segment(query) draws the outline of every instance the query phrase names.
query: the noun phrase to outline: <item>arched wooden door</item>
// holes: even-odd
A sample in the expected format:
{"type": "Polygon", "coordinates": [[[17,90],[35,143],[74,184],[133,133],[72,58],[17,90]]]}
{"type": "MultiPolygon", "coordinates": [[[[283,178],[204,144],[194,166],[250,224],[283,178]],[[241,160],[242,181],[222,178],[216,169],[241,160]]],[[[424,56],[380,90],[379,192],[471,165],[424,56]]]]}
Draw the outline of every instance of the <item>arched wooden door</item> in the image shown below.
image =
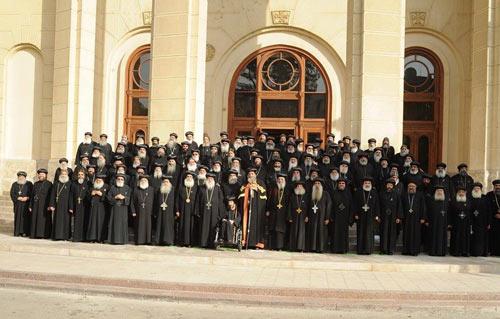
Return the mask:
{"type": "Polygon", "coordinates": [[[404,92],[404,111],[403,134],[403,143],[407,145],[412,155],[421,163],[422,169],[428,172],[434,170],[437,163],[441,161],[442,135],[442,77],[443,71],[441,62],[434,53],[427,49],[418,47],[413,47],[406,50],[405,59],[404,92]]]}
{"type": "Polygon", "coordinates": [[[150,65],[151,65],[150,54],[150,45],[144,45],[135,50],[129,59],[127,66],[126,89],[126,107],[124,119],[124,133],[130,141],[135,141],[135,137],[140,134],[145,135],[146,142],[149,134],[148,127],[149,97],[150,65]]]}
{"type": "Polygon", "coordinates": [[[242,62],[233,76],[229,98],[228,123],[228,131],[231,136],[242,135],[254,135],[261,130],[274,135],[282,133],[291,134],[302,137],[307,142],[314,142],[318,137],[325,141],[325,134],[331,130],[331,92],[330,83],[323,69],[317,60],[306,52],[297,48],[286,46],[274,46],[261,49],[248,57],[242,62]]]}

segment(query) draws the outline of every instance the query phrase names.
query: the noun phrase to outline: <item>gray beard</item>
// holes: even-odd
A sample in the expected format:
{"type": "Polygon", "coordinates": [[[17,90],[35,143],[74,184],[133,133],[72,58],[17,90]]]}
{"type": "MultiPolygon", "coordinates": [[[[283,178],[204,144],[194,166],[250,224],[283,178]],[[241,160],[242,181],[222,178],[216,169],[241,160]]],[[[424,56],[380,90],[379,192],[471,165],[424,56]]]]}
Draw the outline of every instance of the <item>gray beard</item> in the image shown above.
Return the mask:
{"type": "Polygon", "coordinates": [[[439,178],[444,178],[446,175],[446,171],[441,172],[437,171],[436,172],[436,176],[439,178]]]}
{"type": "Polygon", "coordinates": [[[102,182],[103,183],[94,182],[94,188],[97,189],[101,189],[103,187],[104,183],[102,182]]]}
{"type": "Polygon", "coordinates": [[[168,174],[172,174],[175,173],[176,169],[176,164],[172,165],[169,164],[167,168],[167,172],[168,174]]]}
{"type": "Polygon", "coordinates": [[[143,190],[147,189],[149,186],[149,184],[143,184],[139,183],[139,187],[143,190]]]}
{"type": "Polygon", "coordinates": [[[294,181],[292,182],[299,181],[300,180],[300,176],[292,176],[291,180],[294,181]]]}
{"type": "Polygon", "coordinates": [[[69,177],[66,175],[60,175],[58,181],[59,179],[59,182],[63,183],[63,184],[68,182],[69,181],[69,177]]]}
{"type": "Polygon", "coordinates": [[[312,192],[312,200],[317,201],[318,201],[322,198],[323,192],[323,187],[321,186],[314,186],[312,192]]]}
{"type": "Polygon", "coordinates": [[[482,197],[482,192],[478,192],[472,191],[472,197],[477,199],[482,197]]]}
{"type": "Polygon", "coordinates": [[[139,151],[138,156],[141,160],[142,159],[146,158],[146,154],[144,153],[140,153],[139,151]]]}
{"type": "Polygon", "coordinates": [[[120,188],[124,186],[124,182],[118,182],[117,180],[116,185],[116,186],[120,188]]]}
{"type": "Polygon", "coordinates": [[[300,188],[296,188],[295,187],[294,192],[296,195],[300,195],[300,196],[305,194],[305,190],[304,188],[298,189],[300,188]]]}
{"type": "Polygon", "coordinates": [[[209,180],[208,179],[205,183],[206,186],[208,190],[213,190],[215,186],[215,181],[209,180]]]}
{"type": "Polygon", "coordinates": [[[434,200],[437,201],[443,201],[445,200],[445,196],[444,195],[442,196],[434,195],[434,200]]]}
{"type": "Polygon", "coordinates": [[[172,185],[164,186],[163,184],[160,188],[160,192],[163,194],[167,194],[167,196],[170,192],[172,188],[172,185]]]}
{"type": "Polygon", "coordinates": [[[466,202],[466,196],[456,196],[456,201],[460,203],[462,203],[466,202]]]}
{"type": "Polygon", "coordinates": [[[237,183],[238,179],[236,178],[233,179],[231,178],[228,179],[228,184],[233,185],[235,185],[237,183]]]}

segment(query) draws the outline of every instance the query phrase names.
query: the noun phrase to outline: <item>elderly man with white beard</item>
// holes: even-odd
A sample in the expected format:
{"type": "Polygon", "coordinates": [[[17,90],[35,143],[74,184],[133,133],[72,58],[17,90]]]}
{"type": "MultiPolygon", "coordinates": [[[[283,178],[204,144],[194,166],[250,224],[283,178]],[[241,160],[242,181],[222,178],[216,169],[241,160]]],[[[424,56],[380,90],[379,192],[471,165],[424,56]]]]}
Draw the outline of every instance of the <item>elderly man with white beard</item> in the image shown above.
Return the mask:
{"type": "Polygon", "coordinates": [[[482,256],[486,257],[488,254],[488,232],[490,228],[491,218],[491,214],[487,197],[482,192],[483,185],[478,182],[472,184],[470,203],[471,221],[470,256],[482,256]]]}
{"type": "Polygon", "coordinates": [[[209,171],[208,167],[204,166],[205,165],[200,165],[198,168],[197,181],[197,185],[199,186],[203,186],[205,183],[207,175],[206,177],[206,175],[209,171]]]}
{"type": "Polygon", "coordinates": [[[128,244],[128,211],[131,199],[131,194],[132,192],[129,186],[125,184],[125,176],[119,173],[116,177],[115,185],[112,186],[107,194],[107,200],[111,207],[110,218],[109,222],[108,243],[113,244],[128,244]]]}
{"type": "Polygon", "coordinates": [[[288,210],[288,205],[289,191],[287,187],[287,175],[282,173],[277,174],[276,182],[269,186],[267,190],[266,216],[268,217],[268,225],[270,233],[270,248],[274,250],[281,250],[285,247],[286,221],[288,210]]]}
{"type": "Polygon", "coordinates": [[[361,188],[363,181],[364,178],[374,176],[374,170],[373,166],[369,163],[368,155],[364,152],[359,152],[358,156],[357,157],[357,163],[355,163],[353,167],[354,169],[353,174],[354,172],[355,184],[355,188],[361,188]]]}
{"type": "Polygon", "coordinates": [[[51,230],[52,224],[51,213],[47,211],[51,192],[52,183],[47,180],[48,171],[45,168],[37,169],[38,181],[34,182],[32,195],[30,199],[29,209],[31,216],[31,227],[30,238],[43,238],[48,239],[51,235],[51,230]]]}
{"type": "Polygon", "coordinates": [[[288,247],[290,251],[298,251],[303,252],[306,248],[306,225],[308,220],[309,203],[307,199],[308,195],[306,192],[305,183],[302,179],[297,181],[293,182],[293,190],[290,194],[288,200],[288,209],[287,218],[289,225],[289,243],[288,247]]]}
{"type": "Polygon", "coordinates": [[[13,203],[14,211],[14,236],[26,236],[30,235],[31,225],[30,227],[31,220],[29,215],[29,211],[30,199],[32,197],[33,185],[30,181],[27,181],[27,173],[23,171],[19,171],[17,174],[17,181],[12,184],[10,191],[10,196],[13,203]]]}
{"type": "Polygon", "coordinates": [[[410,165],[410,169],[407,173],[403,175],[403,184],[404,184],[406,188],[409,182],[414,182],[419,190],[422,190],[422,186],[423,172],[420,168],[420,163],[417,161],[412,161],[410,165]]]}
{"type": "Polygon", "coordinates": [[[197,205],[195,210],[196,214],[199,219],[199,228],[198,228],[200,240],[200,246],[204,248],[214,247],[215,235],[217,226],[222,218],[225,214],[224,196],[221,187],[215,182],[215,174],[211,173],[208,173],[205,185],[199,188],[197,199],[197,205]]]}
{"type": "Polygon", "coordinates": [[[142,166],[148,167],[149,163],[149,157],[147,153],[147,149],[148,149],[147,145],[141,144],[140,144],[136,146],[137,150],[137,155],[139,158],[142,166]]]}
{"type": "MultiPolygon", "coordinates": [[[[153,175],[151,179],[150,178],[151,184],[151,186],[156,190],[158,190],[162,182],[163,170],[163,164],[159,163],[156,163],[152,166],[154,166],[153,175]]],[[[137,185],[133,185],[134,188],[137,185]]]]}
{"type": "Polygon", "coordinates": [[[320,175],[323,177],[327,177],[329,173],[331,167],[331,158],[329,154],[325,152],[325,153],[322,154],[320,162],[319,161],[318,167],[320,171],[320,175]]]}
{"type": "Polygon", "coordinates": [[[451,226],[450,249],[450,254],[454,256],[461,256],[466,257],[470,256],[470,244],[471,222],[470,204],[465,186],[460,185],[457,189],[456,197],[451,201],[450,210],[450,214],[451,220],[447,223],[451,226]]]}
{"type": "Polygon", "coordinates": [[[298,167],[298,157],[295,155],[291,155],[289,158],[287,166],[288,173],[289,172],[293,169],[297,167],[298,167]]]}
{"type": "Polygon", "coordinates": [[[429,255],[434,256],[445,256],[447,251],[448,242],[448,238],[447,234],[449,221],[448,213],[449,207],[449,202],[446,197],[445,188],[441,185],[434,186],[434,193],[432,198],[430,199],[428,207],[428,223],[430,239],[429,250],[429,255]]]}
{"type": "Polygon", "coordinates": [[[84,139],[79,145],[76,154],[74,164],[75,162],[75,166],[79,161],[81,155],[90,155],[95,144],[96,143],[92,141],[92,133],[90,132],[85,132],[84,135],[84,139]]]}
{"type": "Polygon", "coordinates": [[[106,176],[102,175],[97,175],[90,190],[90,210],[89,223],[86,236],[87,241],[103,243],[107,235],[108,227],[106,203],[106,197],[109,187],[105,182],[106,176]]]}
{"type": "Polygon", "coordinates": [[[446,167],[447,167],[445,163],[437,163],[436,168],[435,175],[433,176],[431,180],[431,184],[433,187],[442,186],[445,192],[446,199],[450,201],[451,197],[455,195],[454,187],[449,176],[446,171],[446,167]]]}
{"type": "Polygon", "coordinates": [[[364,177],[361,188],[356,191],[354,195],[354,202],[353,209],[354,219],[357,225],[356,229],[357,233],[357,253],[363,255],[372,254],[374,247],[374,222],[380,222],[380,215],[379,198],[377,192],[373,188],[373,179],[370,177],[364,177]]]}
{"type": "Polygon", "coordinates": [[[401,169],[404,165],[407,155],[410,153],[407,145],[403,144],[400,148],[400,152],[394,155],[392,161],[393,163],[397,163],[401,169]]]}
{"type": "Polygon", "coordinates": [[[179,246],[192,246],[195,242],[195,234],[193,232],[195,224],[195,218],[196,212],[195,210],[198,187],[195,180],[195,173],[187,171],[184,175],[183,180],[180,184],[176,196],[176,215],[178,218],[179,223],[178,227],[177,240],[179,246]]]}
{"type": "Polygon", "coordinates": [[[165,175],[162,178],[162,183],[160,189],[156,192],[154,210],[154,214],[157,220],[155,242],[156,245],[173,245],[175,236],[174,229],[175,231],[175,220],[177,217],[175,211],[175,190],[172,183],[174,177],[165,175]]]}
{"type": "Polygon", "coordinates": [[[165,171],[165,175],[170,176],[172,176],[172,180],[171,183],[175,189],[179,184],[179,180],[181,173],[181,168],[178,164],[176,160],[176,156],[172,155],[167,157],[168,162],[167,163],[165,171]]]}
{"type": "Polygon", "coordinates": [[[178,155],[179,147],[175,140],[171,139],[169,139],[165,145],[165,149],[167,157],[168,156],[176,156],[178,155]]]}
{"type": "Polygon", "coordinates": [[[303,156],[303,162],[301,166],[302,171],[303,169],[305,179],[308,180],[310,177],[310,172],[313,167],[317,167],[317,166],[314,162],[314,160],[313,155],[309,154],[310,153],[305,153],[303,156]]]}
{"type": "Polygon", "coordinates": [[[57,240],[68,240],[71,236],[71,216],[73,212],[73,203],[70,195],[71,183],[67,171],[61,170],[58,180],[54,182],[49,203],[49,210],[52,212],[53,216],[52,239],[57,240]]]}
{"type": "Polygon", "coordinates": [[[96,174],[110,175],[108,173],[108,169],[106,161],[105,155],[101,153],[98,157],[96,161],[96,174]]]}
{"type": "Polygon", "coordinates": [[[156,190],[158,190],[149,185],[149,175],[141,175],[139,178],[139,185],[133,190],[130,203],[130,210],[134,223],[134,236],[136,245],[151,244],[152,240],[153,208],[156,190]]]}
{"type": "Polygon", "coordinates": [[[68,159],[63,157],[59,159],[59,165],[55,172],[54,181],[57,181],[61,172],[62,171],[66,171],[70,179],[73,175],[73,171],[69,166],[69,164],[68,159]]]}
{"type": "Polygon", "coordinates": [[[306,234],[306,249],[309,251],[321,253],[327,250],[328,244],[328,226],[330,222],[332,206],[330,195],[323,187],[324,180],[319,177],[314,179],[310,194],[309,200],[308,213],[307,211],[308,220],[306,234]]]}
{"type": "Polygon", "coordinates": [[[500,256],[500,202],[500,179],[496,179],[492,181],[493,186],[493,190],[487,193],[487,198],[489,203],[491,215],[492,217],[491,221],[490,240],[489,239],[490,247],[490,252],[492,256],[500,256]]]}
{"type": "Polygon", "coordinates": [[[349,249],[349,226],[352,222],[352,196],[351,192],[348,188],[347,179],[339,178],[337,182],[337,189],[333,192],[332,199],[332,208],[331,221],[329,227],[330,243],[331,251],[334,253],[347,253],[349,249]]]}
{"type": "MultiPolygon", "coordinates": [[[[246,178],[246,174],[244,170],[242,169],[241,164],[241,159],[238,157],[234,157],[232,160],[230,170],[233,170],[237,172],[238,181],[241,185],[242,184],[245,182],[246,178]]],[[[234,194],[234,196],[237,196],[237,194],[234,194]]]]}
{"type": "Polygon", "coordinates": [[[76,172],[77,176],[76,180],[71,184],[71,199],[73,203],[74,210],[73,212],[74,220],[73,235],[72,240],[75,242],[82,242],[86,241],[86,237],[88,224],[89,220],[90,198],[89,186],[86,178],[84,170],[81,169],[76,172]]]}

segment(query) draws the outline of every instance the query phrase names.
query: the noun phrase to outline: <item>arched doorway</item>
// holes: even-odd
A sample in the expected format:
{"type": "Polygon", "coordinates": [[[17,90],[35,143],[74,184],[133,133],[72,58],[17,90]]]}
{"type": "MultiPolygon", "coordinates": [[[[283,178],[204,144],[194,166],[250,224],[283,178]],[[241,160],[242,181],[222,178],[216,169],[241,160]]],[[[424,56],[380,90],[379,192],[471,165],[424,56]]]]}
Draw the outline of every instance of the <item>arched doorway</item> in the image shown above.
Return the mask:
{"type": "Polygon", "coordinates": [[[149,102],[150,61],[150,45],[144,45],[135,50],[133,54],[131,55],[127,64],[126,89],[126,107],[124,117],[124,133],[130,141],[134,141],[137,134],[144,134],[147,141],[148,137],[148,124],[149,102]]]}
{"type": "Polygon", "coordinates": [[[253,53],[242,62],[233,76],[229,97],[228,124],[229,135],[254,135],[259,131],[264,131],[276,136],[281,133],[292,134],[302,137],[307,142],[313,142],[317,138],[325,139],[326,132],[331,130],[331,92],[330,83],[323,69],[316,59],[304,51],[297,48],[286,46],[274,46],[264,48],[253,53]]]}
{"type": "Polygon", "coordinates": [[[441,161],[442,133],[442,78],[443,70],[441,62],[433,52],[427,49],[419,47],[407,48],[405,54],[404,97],[403,143],[407,145],[410,151],[421,164],[423,170],[428,171],[433,170],[438,162],[441,161]]]}

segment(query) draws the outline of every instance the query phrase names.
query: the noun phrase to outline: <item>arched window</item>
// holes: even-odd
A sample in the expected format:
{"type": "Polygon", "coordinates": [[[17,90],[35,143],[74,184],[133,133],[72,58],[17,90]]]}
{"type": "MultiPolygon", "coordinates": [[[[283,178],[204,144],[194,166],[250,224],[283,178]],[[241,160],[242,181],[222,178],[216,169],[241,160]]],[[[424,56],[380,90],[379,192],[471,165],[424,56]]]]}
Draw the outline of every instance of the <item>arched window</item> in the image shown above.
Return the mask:
{"type": "Polygon", "coordinates": [[[262,49],[256,52],[243,61],[234,75],[229,100],[229,108],[228,129],[231,135],[240,135],[253,134],[262,130],[274,135],[282,133],[289,133],[301,136],[307,141],[312,142],[317,138],[324,139],[325,133],[330,130],[331,104],[329,82],[323,70],[318,62],[306,52],[295,48],[279,46],[262,49]]]}
{"type": "Polygon", "coordinates": [[[149,97],[150,67],[151,63],[150,50],[150,45],[144,45],[135,50],[129,59],[127,66],[126,93],[126,106],[124,132],[129,138],[129,140],[135,140],[136,132],[142,131],[147,137],[148,129],[149,97]]]}
{"type": "Polygon", "coordinates": [[[425,171],[433,170],[436,163],[441,160],[442,122],[442,64],[436,55],[432,52],[424,48],[414,47],[406,50],[405,60],[404,81],[404,130],[404,141],[408,146],[410,151],[421,164],[425,171]]]}

